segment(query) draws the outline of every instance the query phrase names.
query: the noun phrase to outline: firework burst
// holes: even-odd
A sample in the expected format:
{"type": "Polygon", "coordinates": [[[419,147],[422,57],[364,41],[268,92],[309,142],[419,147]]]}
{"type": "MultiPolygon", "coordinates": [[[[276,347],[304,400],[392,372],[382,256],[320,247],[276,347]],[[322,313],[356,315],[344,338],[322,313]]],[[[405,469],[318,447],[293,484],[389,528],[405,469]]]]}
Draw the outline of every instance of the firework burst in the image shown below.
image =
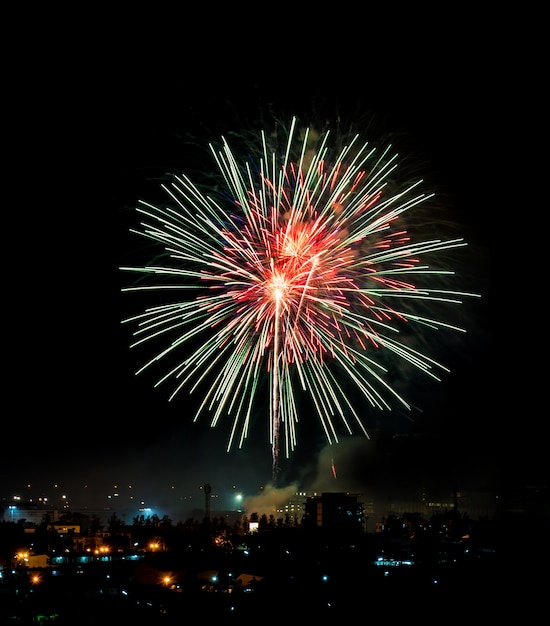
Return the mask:
{"type": "Polygon", "coordinates": [[[421,180],[395,188],[398,160],[388,147],[379,151],[355,135],[335,149],[330,131],[320,134],[310,129],[300,129],[293,118],[280,151],[270,147],[270,138],[262,131],[255,154],[241,163],[226,140],[210,148],[217,167],[218,185],[205,192],[184,175],[175,176],[170,185],[163,185],[171,204],[161,207],[140,201],[141,226],[137,233],[163,246],[165,262],[120,269],[148,275],[154,280],[122,290],[175,292],[176,297],[123,321],[135,325],[133,346],[163,343],[137,374],[159,362],[172,363],[156,384],[175,382],[170,399],[185,387],[192,393],[206,386],[194,419],[210,411],[212,427],[226,414],[232,421],[227,449],[246,440],[255,411],[269,396],[270,438],[273,460],[273,479],[277,477],[280,450],[288,456],[297,444],[298,394],[307,393],[329,443],[338,442],[339,433],[367,432],[364,418],[348,398],[344,380],[358,390],[360,396],[376,409],[390,409],[394,401],[410,409],[407,401],[391,384],[384,361],[387,354],[437,380],[446,367],[403,340],[402,328],[465,331],[425,314],[436,305],[459,304],[462,298],[473,294],[442,289],[440,278],[454,273],[448,269],[432,268],[424,259],[442,251],[466,246],[462,239],[432,239],[415,242],[403,226],[403,217],[432,196],[421,191],[421,180]]]}

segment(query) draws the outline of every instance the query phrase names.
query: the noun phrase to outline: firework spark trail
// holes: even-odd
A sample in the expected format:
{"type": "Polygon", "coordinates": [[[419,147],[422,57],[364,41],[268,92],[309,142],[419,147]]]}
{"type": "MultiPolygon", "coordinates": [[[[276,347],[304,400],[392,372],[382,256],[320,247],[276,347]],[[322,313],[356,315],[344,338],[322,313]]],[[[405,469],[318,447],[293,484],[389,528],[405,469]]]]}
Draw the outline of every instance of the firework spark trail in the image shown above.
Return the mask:
{"type": "Polygon", "coordinates": [[[172,290],[191,294],[124,320],[136,326],[133,346],[165,339],[165,347],[139,369],[137,374],[175,353],[183,356],[155,385],[173,379],[177,382],[170,400],[185,386],[193,393],[208,380],[208,387],[194,419],[206,410],[212,413],[212,427],[224,413],[233,418],[227,449],[246,440],[256,402],[260,401],[263,376],[269,379],[270,442],[272,447],[274,481],[279,470],[280,432],[283,428],[286,457],[297,445],[298,390],[308,392],[329,444],[338,442],[338,418],[348,435],[357,428],[368,437],[364,422],[352,405],[340,381],[350,379],[372,407],[390,409],[389,397],[410,409],[408,403],[387,380],[387,370],[377,357],[386,351],[438,381],[437,371],[448,371],[445,366],[396,339],[404,323],[419,329],[447,329],[464,332],[462,328],[418,314],[415,303],[460,303],[463,297],[478,295],[426,287],[424,277],[452,275],[453,271],[434,269],[420,260],[430,254],[467,245],[462,239],[414,241],[399,224],[400,217],[432,197],[419,191],[420,180],[396,192],[390,191],[389,177],[397,172],[397,157],[385,149],[381,154],[355,136],[334,156],[330,149],[330,132],[320,136],[316,150],[309,149],[309,129],[298,141],[293,118],[282,157],[268,149],[267,137],[263,132],[257,162],[240,164],[225,139],[219,151],[210,147],[226,190],[224,196],[216,199],[204,193],[184,175],[174,177],[171,187],[163,186],[176,206],[159,207],[140,201],[138,211],[143,217],[140,230],[134,232],[163,245],[168,259],[166,264],[120,269],[174,280],[128,287],[122,291],[172,290]]]}

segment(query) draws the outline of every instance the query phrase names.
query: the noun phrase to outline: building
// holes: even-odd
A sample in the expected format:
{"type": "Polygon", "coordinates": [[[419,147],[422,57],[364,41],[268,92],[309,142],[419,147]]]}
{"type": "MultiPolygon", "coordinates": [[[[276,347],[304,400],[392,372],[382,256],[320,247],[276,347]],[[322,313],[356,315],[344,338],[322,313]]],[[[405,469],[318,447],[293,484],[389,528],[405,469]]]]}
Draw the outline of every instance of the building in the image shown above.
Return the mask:
{"type": "Polygon", "coordinates": [[[324,492],[320,495],[308,497],[305,504],[304,527],[309,528],[317,527],[327,531],[336,531],[340,533],[359,533],[364,531],[364,517],[363,504],[358,501],[358,494],[352,494],[341,492],[324,492]]]}

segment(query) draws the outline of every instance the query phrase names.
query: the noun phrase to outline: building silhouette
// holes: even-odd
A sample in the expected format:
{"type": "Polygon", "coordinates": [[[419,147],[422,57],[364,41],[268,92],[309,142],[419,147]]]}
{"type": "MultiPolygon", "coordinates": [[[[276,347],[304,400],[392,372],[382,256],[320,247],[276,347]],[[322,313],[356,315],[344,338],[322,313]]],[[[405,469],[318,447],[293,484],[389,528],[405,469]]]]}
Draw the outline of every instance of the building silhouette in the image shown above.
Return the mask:
{"type": "Polygon", "coordinates": [[[364,514],[363,505],[358,499],[358,494],[352,494],[341,492],[324,492],[320,495],[308,497],[305,504],[305,511],[303,523],[305,528],[319,528],[329,532],[350,533],[348,532],[359,533],[364,530],[364,514]]]}

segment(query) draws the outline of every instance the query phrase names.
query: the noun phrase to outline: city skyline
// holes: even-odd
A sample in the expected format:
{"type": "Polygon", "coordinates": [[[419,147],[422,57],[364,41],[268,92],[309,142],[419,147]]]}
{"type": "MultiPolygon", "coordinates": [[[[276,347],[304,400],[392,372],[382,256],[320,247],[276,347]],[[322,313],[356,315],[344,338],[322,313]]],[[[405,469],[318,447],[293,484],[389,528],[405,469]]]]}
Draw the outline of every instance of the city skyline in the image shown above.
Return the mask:
{"type": "MultiPolygon", "coordinates": [[[[264,515],[268,518],[284,519],[288,516],[301,520],[306,500],[326,494],[344,493],[356,497],[372,525],[389,516],[399,517],[411,513],[428,518],[435,514],[453,512],[473,520],[494,518],[501,514],[502,503],[500,495],[497,491],[462,491],[456,486],[451,490],[439,492],[424,488],[417,491],[364,493],[340,490],[337,484],[321,486],[320,490],[300,491],[294,484],[279,489],[268,484],[248,493],[235,484],[230,487],[223,485],[213,486],[209,484],[194,486],[157,483],[153,493],[146,485],[128,484],[103,485],[104,493],[92,496],[88,491],[88,485],[84,485],[79,493],[64,490],[61,484],[52,485],[49,490],[40,492],[35,486],[30,485],[7,498],[0,499],[4,521],[40,525],[47,514],[52,522],[81,515],[100,519],[106,525],[112,517],[131,525],[137,519],[169,519],[174,525],[192,520],[200,521],[208,517],[238,519],[264,515]]],[[[524,494],[517,494],[515,504],[525,505],[524,494]]]]}

